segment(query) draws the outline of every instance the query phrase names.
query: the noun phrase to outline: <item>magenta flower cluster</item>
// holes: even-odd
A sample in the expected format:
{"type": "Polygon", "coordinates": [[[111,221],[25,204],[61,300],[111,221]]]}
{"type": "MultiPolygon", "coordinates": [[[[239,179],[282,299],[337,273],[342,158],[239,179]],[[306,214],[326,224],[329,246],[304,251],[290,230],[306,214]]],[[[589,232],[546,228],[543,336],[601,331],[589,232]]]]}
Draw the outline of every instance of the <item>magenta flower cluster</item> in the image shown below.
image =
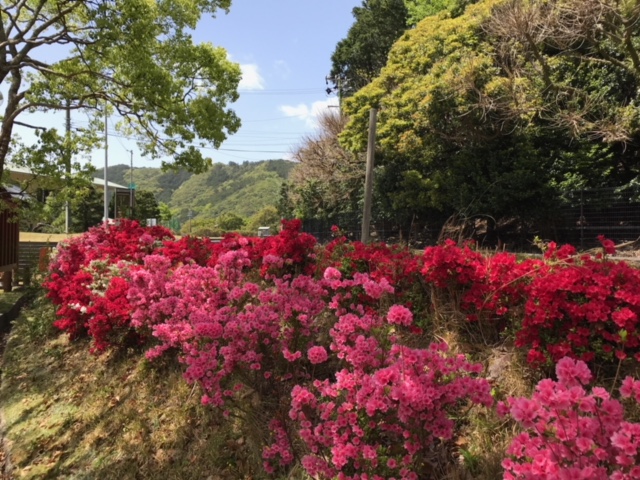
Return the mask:
{"type": "MultiPolygon", "coordinates": [[[[558,479],[627,480],[640,478],[640,423],[625,422],[623,405],[601,387],[593,387],[589,392],[585,388],[593,378],[585,362],[565,357],[556,364],[557,381],[546,379],[539,382],[531,398],[512,398],[497,407],[504,414],[509,413],[525,430],[515,438],[507,450],[509,456],[502,462],[505,470],[504,478],[508,480],[527,479],[553,480],[558,479]]],[[[640,398],[640,382],[628,376],[623,382],[620,393],[623,398],[632,398],[636,403],[640,398]]]]}
{"type": "MultiPolygon", "coordinates": [[[[517,262],[513,256],[502,254],[486,259],[468,246],[461,248],[451,242],[427,249],[420,260],[405,249],[348,242],[342,237],[320,249],[311,236],[300,232],[300,221],[284,221],[281,234],[264,239],[229,235],[219,244],[188,237],[175,241],[165,229],[146,229],[125,220],[106,231],[100,227],[61,246],[51,265],[46,287],[59,309],[56,325],[74,338],[89,334],[94,352],[122,345],[142,344],[150,361],[173,351],[184,366],[185,381],[199,385],[203,403],[239,414],[244,398],[255,398],[268,422],[258,436],[265,439],[262,452],[265,471],[274,475],[286,474],[297,461],[314,479],[425,479],[436,447],[456,438],[459,429],[456,420],[463,408],[493,406],[490,385],[482,376],[483,367],[423,335],[430,302],[421,301],[412,288],[425,280],[432,289],[434,303],[439,290],[467,311],[470,320],[505,320],[520,312],[525,316],[516,339],[536,355],[558,360],[562,352],[594,358],[587,341],[597,335],[606,341],[600,354],[615,351],[619,359],[638,352],[640,337],[636,331],[640,293],[626,283],[640,277],[628,267],[587,257],[575,260],[571,248],[551,246],[544,261],[517,262]],[[561,339],[548,332],[567,332],[561,339]],[[526,297],[535,291],[537,301],[526,297]]],[[[512,398],[498,408],[521,425],[523,432],[515,438],[503,463],[506,479],[550,478],[640,478],[640,426],[625,420],[622,405],[599,386],[585,391],[592,375],[584,362],[562,357],[556,368],[558,381],[542,380],[531,398],[512,398]]],[[[621,397],[640,402],[640,381],[626,377],[620,389],[621,397]]],[[[603,246],[609,254],[613,247],[603,239],[603,246]]]]}

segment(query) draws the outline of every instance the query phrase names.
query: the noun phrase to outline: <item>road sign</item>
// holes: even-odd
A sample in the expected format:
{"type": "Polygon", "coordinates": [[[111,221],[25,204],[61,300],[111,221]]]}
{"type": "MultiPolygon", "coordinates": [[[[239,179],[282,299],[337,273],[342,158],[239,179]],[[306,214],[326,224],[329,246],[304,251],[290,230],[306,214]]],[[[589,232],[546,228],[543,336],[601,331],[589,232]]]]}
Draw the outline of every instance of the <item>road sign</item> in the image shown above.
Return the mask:
{"type": "Polygon", "coordinates": [[[132,190],[136,190],[137,186],[135,183],[130,183],[128,188],[132,190]]]}

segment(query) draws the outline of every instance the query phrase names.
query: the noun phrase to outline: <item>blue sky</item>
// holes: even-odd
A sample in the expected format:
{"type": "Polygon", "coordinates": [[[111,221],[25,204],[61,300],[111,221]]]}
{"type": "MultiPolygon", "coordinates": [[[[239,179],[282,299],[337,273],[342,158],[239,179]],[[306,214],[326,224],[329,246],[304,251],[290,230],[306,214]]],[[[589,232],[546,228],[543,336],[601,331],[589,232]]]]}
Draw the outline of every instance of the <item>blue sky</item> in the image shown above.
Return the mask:
{"type": "Polygon", "coordinates": [[[316,113],[330,105],[337,105],[337,98],[326,94],[325,78],[331,69],[330,57],[338,41],[345,37],[353,21],[351,12],[354,6],[361,5],[362,0],[234,0],[229,14],[206,20],[196,32],[195,39],[226,47],[232,59],[240,64],[243,71],[243,79],[240,86],[240,100],[233,106],[243,122],[241,130],[224,144],[218,152],[211,151],[213,159],[225,162],[286,157],[304,135],[313,132],[316,113]]]}
{"type": "MultiPolygon", "coordinates": [[[[204,149],[203,154],[217,162],[228,163],[290,157],[291,152],[304,136],[313,133],[317,113],[330,105],[337,105],[337,97],[326,94],[325,78],[331,69],[331,55],[338,41],[345,37],[353,22],[352,9],[362,4],[362,0],[234,0],[228,14],[220,13],[216,18],[204,17],[193,34],[196,42],[210,42],[227,50],[232,60],[242,65],[243,77],[239,88],[240,99],[231,106],[241,118],[243,126],[221,146],[220,150],[204,149]]],[[[109,165],[129,164],[130,158],[129,150],[133,150],[133,162],[135,167],[159,167],[161,161],[141,157],[134,142],[113,134],[109,141],[109,165]]],[[[98,168],[104,166],[104,150],[95,150],[91,156],[91,162],[98,168]]],[[[79,127],[86,123],[86,115],[75,111],[72,115],[72,124],[79,127]]],[[[64,116],[58,115],[55,121],[64,129],[64,116]]],[[[18,131],[26,141],[31,132],[18,131]]],[[[110,131],[115,125],[117,119],[110,119],[110,131]]]]}

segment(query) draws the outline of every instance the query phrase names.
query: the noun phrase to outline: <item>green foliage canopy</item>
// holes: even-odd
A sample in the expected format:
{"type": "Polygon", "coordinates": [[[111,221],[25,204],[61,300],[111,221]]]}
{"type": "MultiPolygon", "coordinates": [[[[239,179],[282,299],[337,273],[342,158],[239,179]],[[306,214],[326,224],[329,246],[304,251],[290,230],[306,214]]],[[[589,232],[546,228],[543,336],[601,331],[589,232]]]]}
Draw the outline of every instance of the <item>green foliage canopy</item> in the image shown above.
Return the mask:
{"type": "Polygon", "coordinates": [[[374,79],[386,63],[389,50],[395,41],[406,30],[407,11],[403,0],[363,0],[362,6],[353,8],[354,23],[349,30],[347,36],[338,43],[331,57],[332,65],[330,76],[331,80],[338,89],[341,96],[346,97],[351,95],[374,79]]]}
{"type": "Polygon", "coordinates": [[[535,147],[531,140],[501,134],[500,125],[487,120],[486,113],[477,107],[485,87],[500,71],[493,63],[493,48],[484,38],[482,26],[499,0],[490,0],[468,8],[465,14],[456,18],[429,16],[398,40],[389,54],[389,61],[380,76],[345,103],[345,111],[353,117],[342,137],[343,143],[353,151],[366,150],[367,125],[370,107],[380,107],[377,137],[379,162],[378,183],[392,210],[425,214],[431,210],[457,210],[489,208],[493,212],[505,209],[539,192],[539,186],[532,190],[534,185],[545,178],[538,171],[544,166],[530,160],[535,147]]]}
{"type": "Polygon", "coordinates": [[[461,16],[441,15],[427,17],[395,43],[380,76],[345,102],[345,112],[352,117],[340,140],[352,151],[365,151],[369,109],[379,107],[377,144],[378,184],[392,210],[426,215],[433,209],[444,212],[490,213],[494,215],[534,215],[553,203],[558,188],[617,185],[632,181],[638,174],[638,163],[628,145],[638,141],[638,78],[636,45],[640,45],[640,32],[633,28],[640,19],[640,7],[626,8],[621,3],[584,0],[522,1],[485,0],[469,6],[461,16]]]}
{"type": "Polygon", "coordinates": [[[445,12],[454,17],[462,14],[466,6],[475,2],[478,0],[405,0],[405,4],[408,14],[408,24],[414,26],[425,17],[434,15],[445,12]]]}
{"type": "Polygon", "coordinates": [[[153,193],[146,190],[139,190],[135,192],[135,204],[133,212],[133,218],[139,221],[144,226],[146,219],[160,219],[160,210],[159,205],[153,193]]]}
{"type": "MultiPolygon", "coordinates": [[[[240,119],[226,106],[237,99],[237,88],[240,78],[239,66],[229,61],[225,50],[207,43],[195,44],[190,34],[203,14],[215,15],[218,9],[228,9],[231,0],[8,0],[2,2],[0,38],[0,81],[8,84],[0,133],[0,177],[10,150],[14,126],[19,125],[41,129],[41,125],[28,125],[19,119],[24,113],[37,111],[82,110],[93,116],[88,131],[100,130],[106,103],[110,112],[116,112],[121,119],[121,126],[128,134],[136,136],[144,155],[173,157],[172,165],[202,172],[210,162],[193,146],[194,142],[206,142],[218,148],[228,135],[239,129],[240,119]]],[[[66,139],[65,150],[91,146],[92,135],[83,132],[66,139]]],[[[47,138],[48,143],[61,142],[60,138],[47,138]]]]}

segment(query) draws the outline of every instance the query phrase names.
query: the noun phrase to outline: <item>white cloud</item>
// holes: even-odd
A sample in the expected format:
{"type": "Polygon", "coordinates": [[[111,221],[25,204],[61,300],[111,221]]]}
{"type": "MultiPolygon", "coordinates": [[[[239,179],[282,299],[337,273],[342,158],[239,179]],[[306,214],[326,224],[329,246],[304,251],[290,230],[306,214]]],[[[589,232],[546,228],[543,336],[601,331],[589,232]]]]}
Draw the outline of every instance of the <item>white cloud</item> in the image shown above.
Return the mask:
{"type": "Polygon", "coordinates": [[[326,111],[330,108],[338,107],[338,99],[334,97],[326,100],[318,101],[314,102],[310,105],[304,104],[302,103],[295,106],[287,105],[283,105],[278,108],[285,116],[300,118],[303,122],[304,120],[309,127],[317,127],[317,118],[321,113],[326,111]]]}
{"type": "Polygon", "coordinates": [[[309,116],[309,108],[304,104],[300,104],[296,106],[284,105],[279,107],[280,111],[286,116],[293,117],[300,117],[304,119],[309,116]]]}
{"type": "Polygon", "coordinates": [[[241,90],[263,90],[265,87],[265,83],[264,79],[259,72],[259,68],[257,64],[241,64],[240,67],[241,68],[242,76],[238,89],[241,90]]]}

